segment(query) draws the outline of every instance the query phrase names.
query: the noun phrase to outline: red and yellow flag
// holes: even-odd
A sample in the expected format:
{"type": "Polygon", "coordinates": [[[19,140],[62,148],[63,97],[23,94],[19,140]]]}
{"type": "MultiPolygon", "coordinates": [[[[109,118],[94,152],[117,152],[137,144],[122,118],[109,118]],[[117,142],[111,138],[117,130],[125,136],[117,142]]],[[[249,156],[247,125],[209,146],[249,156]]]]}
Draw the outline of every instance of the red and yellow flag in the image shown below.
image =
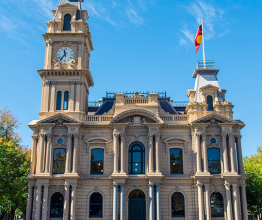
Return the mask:
{"type": "Polygon", "coordinates": [[[195,40],[195,42],[196,54],[200,46],[202,39],[202,24],[201,24],[198,29],[196,35],[195,40]]]}

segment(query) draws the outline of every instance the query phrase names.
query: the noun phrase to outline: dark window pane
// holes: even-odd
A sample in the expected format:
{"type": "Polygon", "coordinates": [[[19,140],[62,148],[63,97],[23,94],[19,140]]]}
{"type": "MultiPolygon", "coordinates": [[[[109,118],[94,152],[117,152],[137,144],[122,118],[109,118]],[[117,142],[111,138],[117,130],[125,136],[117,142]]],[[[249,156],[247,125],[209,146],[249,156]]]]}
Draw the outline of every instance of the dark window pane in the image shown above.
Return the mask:
{"type": "Polygon", "coordinates": [[[63,195],[60,193],[54,193],[51,198],[50,207],[50,218],[63,218],[63,195]]]}
{"type": "Polygon", "coordinates": [[[59,92],[57,92],[57,97],[56,110],[61,110],[61,98],[62,94],[59,90],[59,92]]]}
{"type": "Polygon", "coordinates": [[[64,95],[64,110],[68,110],[68,104],[69,96],[69,92],[65,92],[64,95]]]}
{"type": "Polygon", "coordinates": [[[208,151],[208,160],[209,172],[213,174],[219,174],[221,173],[221,169],[220,154],[220,150],[217,148],[209,148],[208,151]]]}
{"type": "Polygon", "coordinates": [[[60,144],[64,143],[63,142],[63,139],[58,139],[57,143],[60,144]]]}
{"type": "Polygon", "coordinates": [[[53,160],[53,174],[63,174],[65,171],[65,165],[66,155],[66,151],[65,149],[57,148],[59,149],[54,149],[53,160]]]}
{"type": "Polygon", "coordinates": [[[71,31],[71,26],[70,21],[71,23],[71,15],[70,14],[66,14],[64,17],[64,21],[63,30],[67,31],[71,31]]]}
{"type": "Polygon", "coordinates": [[[91,152],[91,174],[103,174],[103,166],[104,154],[104,150],[102,149],[93,149],[91,152]]]}
{"type": "Polygon", "coordinates": [[[170,170],[171,174],[183,174],[183,158],[182,149],[170,149],[170,170]]]}
{"type": "Polygon", "coordinates": [[[213,97],[211,96],[207,96],[207,106],[208,104],[207,109],[209,111],[213,111],[213,97]]]}
{"type": "Polygon", "coordinates": [[[212,143],[216,143],[216,141],[213,137],[210,141],[212,143]]]}
{"type": "Polygon", "coordinates": [[[142,173],[141,164],[142,163],[133,163],[133,173],[140,174],[142,173]]]}
{"type": "Polygon", "coordinates": [[[183,194],[178,192],[177,192],[173,194],[171,199],[172,201],[172,217],[184,217],[185,215],[184,198],[183,194]]]}
{"type": "Polygon", "coordinates": [[[211,208],[211,217],[224,217],[224,210],[223,197],[221,193],[215,192],[216,193],[212,193],[210,198],[211,208]]]}
{"type": "Polygon", "coordinates": [[[144,156],[144,146],[139,142],[135,142],[131,144],[129,148],[129,173],[132,174],[144,174],[145,170],[145,166],[144,161],[145,161],[144,156]]]}
{"type": "Polygon", "coordinates": [[[131,193],[129,195],[129,199],[132,198],[145,198],[145,195],[143,191],[139,190],[135,190],[131,191],[131,193]]]}
{"type": "Polygon", "coordinates": [[[99,193],[93,193],[90,198],[90,208],[89,212],[90,210],[89,217],[92,218],[102,218],[102,209],[103,199],[101,194],[99,193]]]}

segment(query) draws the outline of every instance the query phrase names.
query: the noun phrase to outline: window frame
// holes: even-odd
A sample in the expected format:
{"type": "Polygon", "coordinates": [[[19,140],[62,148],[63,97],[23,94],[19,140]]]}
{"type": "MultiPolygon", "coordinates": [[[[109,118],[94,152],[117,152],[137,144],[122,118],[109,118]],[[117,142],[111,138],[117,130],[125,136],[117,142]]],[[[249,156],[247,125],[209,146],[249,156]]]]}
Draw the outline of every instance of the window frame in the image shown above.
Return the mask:
{"type": "Polygon", "coordinates": [[[70,101],[69,103],[70,97],[70,92],[67,90],[63,92],[63,101],[62,99],[63,103],[63,110],[70,110],[69,109],[69,105],[70,101]],[[68,109],[65,109],[65,93],[68,93],[67,108],[68,109]]]}
{"type": "Polygon", "coordinates": [[[210,202],[210,206],[211,218],[225,218],[226,214],[225,215],[226,211],[226,207],[225,198],[224,194],[219,191],[212,191],[214,192],[210,192],[209,196],[210,202]],[[211,195],[215,193],[217,193],[221,194],[221,195],[223,199],[223,209],[224,213],[223,211],[223,217],[221,216],[222,217],[215,216],[217,217],[212,217],[211,206],[211,195]]]}
{"type": "MultiPolygon", "coordinates": [[[[51,170],[52,168],[51,173],[53,175],[64,175],[65,171],[64,173],[53,173],[54,158],[54,151],[57,149],[64,149],[66,153],[66,147],[62,144],[60,144],[56,145],[53,149],[52,147],[51,156],[51,162],[52,160],[51,166],[51,170]]],[[[65,169],[66,167],[66,154],[65,155],[65,169]]]]}
{"type": "Polygon", "coordinates": [[[90,175],[94,176],[95,175],[100,175],[98,176],[104,175],[105,161],[104,163],[105,159],[105,155],[104,154],[105,154],[105,150],[102,148],[98,147],[96,148],[92,148],[90,152],[90,175]],[[92,159],[91,161],[92,154],[93,149],[94,150],[98,150],[96,149],[101,150],[103,150],[103,172],[102,174],[97,173],[93,173],[91,172],[92,168],[92,159]]]}
{"type": "MultiPolygon", "coordinates": [[[[145,154],[145,149],[146,151],[144,144],[138,141],[134,141],[136,142],[132,142],[129,146],[128,151],[128,174],[131,175],[145,175],[146,171],[145,154]],[[143,150],[141,151],[132,151],[133,153],[136,152],[141,152],[141,161],[143,161],[138,163],[141,163],[141,167],[142,173],[137,173],[129,172],[129,166],[131,162],[132,164],[132,165],[137,162],[133,162],[133,155],[132,153],[131,160],[132,162],[129,161],[130,155],[130,148],[135,146],[137,145],[135,144],[140,145],[140,148],[141,146],[143,150]]],[[[131,166],[131,167],[133,171],[133,166],[131,166]]]]}
{"type": "Polygon", "coordinates": [[[71,13],[69,13],[67,12],[63,17],[63,31],[72,31],[72,25],[71,24],[73,15],[72,17],[71,13]],[[65,18],[68,14],[70,17],[71,18],[69,24],[70,22],[70,30],[66,30],[64,29],[65,27],[65,18]]]}
{"type": "Polygon", "coordinates": [[[169,162],[170,175],[183,175],[184,173],[184,167],[183,169],[184,164],[184,160],[183,149],[182,148],[172,147],[170,148],[169,149],[169,158],[170,164],[169,162]],[[182,154],[182,173],[171,173],[171,153],[170,155],[171,150],[174,150],[172,149],[177,149],[181,150],[182,154]]]}
{"type": "Polygon", "coordinates": [[[55,107],[56,111],[61,111],[63,109],[62,102],[63,96],[63,92],[61,90],[57,90],[56,93],[56,101],[55,99],[56,105],[56,109],[55,107]],[[57,108],[58,104],[57,106],[58,102],[58,95],[59,91],[61,94],[60,105],[60,109],[57,109],[57,108]]]}
{"type": "Polygon", "coordinates": [[[63,217],[51,217],[51,208],[52,204],[51,201],[52,203],[52,198],[54,194],[58,193],[62,195],[63,199],[62,210],[64,207],[65,198],[64,200],[64,194],[58,191],[53,193],[52,193],[50,197],[49,198],[50,203],[49,204],[50,209],[49,214],[49,218],[52,219],[63,219],[64,215],[64,211],[63,209],[62,216],[63,217]]]}
{"type": "Polygon", "coordinates": [[[104,219],[105,217],[104,218],[105,212],[105,205],[103,204],[106,204],[106,198],[103,192],[99,190],[93,190],[88,194],[87,201],[87,206],[88,214],[85,216],[87,216],[87,220],[96,219],[93,217],[90,218],[89,215],[90,217],[90,200],[93,193],[100,193],[102,196],[102,218],[98,218],[100,219],[104,219]]]}
{"type": "Polygon", "coordinates": [[[208,94],[206,97],[207,111],[214,111],[214,97],[212,95],[208,94]],[[213,98],[212,99],[212,109],[209,109],[208,98],[209,97],[213,98]]]}
{"type": "Polygon", "coordinates": [[[222,152],[222,151],[220,147],[213,143],[211,144],[207,147],[207,156],[208,168],[208,172],[210,172],[210,174],[217,174],[219,175],[223,173],[224,172],[223,167],[222,154],[221,156],[222,152]],[[213,149],[211,148],[217,149],[219,150],[220,164],[220,173],[211,173],[209,170],[209,163],[208,150],[211,149],[213,149]]]}
{"type": "Polygon", "coordinates": [[[169,196],[169,200],[170,206],[169,204],[170,212],[169,210],[170,215],[170,219],[187,219],[187,211],[186,213],[187,207],[187,202],[186,204],[187,199],[185,193],[180,190],[179,191],[175,190],[171,192],[169,196]],[[184,216],[175,216],[173,217],[172,211],[172,207],[173,203],[172,202],[172,198],[175,193],[181,193],[183,195],[184,201],[184,216]]]}

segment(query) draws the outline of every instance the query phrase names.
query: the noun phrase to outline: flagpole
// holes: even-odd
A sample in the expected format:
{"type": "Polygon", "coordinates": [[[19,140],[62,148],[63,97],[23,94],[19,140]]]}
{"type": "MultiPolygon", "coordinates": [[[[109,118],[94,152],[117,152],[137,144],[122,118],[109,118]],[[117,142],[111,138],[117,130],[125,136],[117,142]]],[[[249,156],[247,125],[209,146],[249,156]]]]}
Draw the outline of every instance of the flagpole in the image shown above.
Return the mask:
{"type": "Polygon", "coordinates": [[[203,19],[201,19],[202,21],[202,33],[203,47],[203,58],[204,66],[204,68],[206,63],[205,62],[205,52],[204,39],[204,24],[203,19]]]}

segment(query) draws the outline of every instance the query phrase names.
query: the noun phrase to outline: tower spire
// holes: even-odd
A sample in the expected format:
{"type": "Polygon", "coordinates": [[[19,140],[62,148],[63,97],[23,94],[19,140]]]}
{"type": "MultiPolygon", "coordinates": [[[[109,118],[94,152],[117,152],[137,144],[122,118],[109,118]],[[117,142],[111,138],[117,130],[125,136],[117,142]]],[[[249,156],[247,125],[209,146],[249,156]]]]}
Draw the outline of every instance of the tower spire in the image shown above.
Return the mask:
{"type": "MultiPolygon", "coordinates": [[[[78,17],[81,19],[82,18],[81,13],[81,2],[84,2],[84,0],[60,0],[58,7],[60,6],[66,4],[71,4],[78,7],[79,13],[78,17]]],[[[54,16],[54,20],[57,20],[58,19],[57,14],[58,16],[58,8],[57,8],[56,12],[54,16]]]]}

